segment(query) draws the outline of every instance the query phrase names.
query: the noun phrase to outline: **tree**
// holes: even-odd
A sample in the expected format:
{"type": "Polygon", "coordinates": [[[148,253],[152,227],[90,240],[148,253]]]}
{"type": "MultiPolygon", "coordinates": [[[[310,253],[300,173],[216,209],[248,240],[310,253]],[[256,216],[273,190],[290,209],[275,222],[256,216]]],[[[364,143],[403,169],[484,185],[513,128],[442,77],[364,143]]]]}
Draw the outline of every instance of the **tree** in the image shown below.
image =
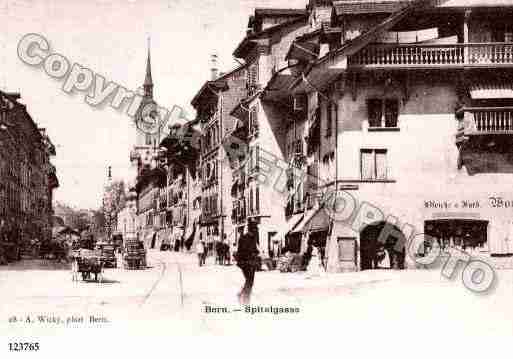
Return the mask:
{"type": "Polygon", "coordinates": [[[126,186],[123,180],[116,180],[111,183],[105,190],[104,197],[104,202],[102,208],[104,223],[104,227],[110,216],[110,222],[111,226],[115,226],[117,222],[118,213],[125,207],[127,199],[126,190],[126,186]]]}

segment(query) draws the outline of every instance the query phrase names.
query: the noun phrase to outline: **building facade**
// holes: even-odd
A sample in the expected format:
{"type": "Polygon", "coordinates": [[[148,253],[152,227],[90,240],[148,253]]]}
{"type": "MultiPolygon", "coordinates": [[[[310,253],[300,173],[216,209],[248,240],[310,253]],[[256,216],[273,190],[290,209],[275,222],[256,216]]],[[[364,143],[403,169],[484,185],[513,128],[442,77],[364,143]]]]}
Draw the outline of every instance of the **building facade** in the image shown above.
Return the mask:
{"type": "Polygon", "coordinates": [[[4,245],[9,247],[9,251],[19,253],[29,241],[36,238],[42,241],[47,241],[51,239],[53,210],[52,204],[53,196],[53,190],[58,187],[58,182],[55,167],[50,163],[50,158],[55,155],[55,149],[44,129],[38,128],[36,124],[28,112],[25,105],[18,102],[20,94],[0,92],[0,215],[2,230],[7,241],[4,245]]]}
{"type": "Polygon", "coordinates": [[[217,71],[213,71],[212,79],[206,82],[193,99],[192,104],[197,112],[197,120],[201,134],[200,143],[199,168],[198,173],[201,183],[201,211],[199,237],[212,247],[215,241],[226,241],[232,243],[236,241],[235,228],[231,220],[232,202],[230,193],[232,184],[232,171],[229,159],[224,147],[224,141],[237,127],[237,118],[231,115],[231,111],[247,94],[247,66],[240,66],[234,70],[221,76],[217,76],[217,71]]]}
{"type": "Polygon", "coordinates": [[[226,222],[218,220],[230,213],[232,228],[236,234],[251,220],[258,224],[260,249],[263,256],[274,256],[284,251],[304,253],[317,246],[329,271],[361,270],[383,267],[402,269],[415,266],[415,258],[423,256],[436,243],[443,249],[454,248],[487,258],[495,265],[506,265],[513,254],[512,199],[508,188],[513,171],[510,148],[513,114],[513,31],[510,22],[513,6],[483,2],[473,5],[457,0],[377,1],[312,1],[305,10],[283,9],[257,9],[249,21],[249,30],[233,54],[245,62],[238,71],[246,73],[239,86],[230,83],[230,77],[220,77],[207,82],[193,101],[203,132],[200,165],[203,190],[202,220],[211,233],[225,232],[226,222]],[[261,180],[270,162],[278,164],[283,173],[284,192],[261,180]],[[247,151],[235,151],[235,157],[225,153],[219,143],[233,144],[226,136],[226,118],[234,124],[228,134],[244,144],[247,151]],[[409,242],[422,232],[433,240],[423,242],[409,255],[398,243],[409,242]],[[227,170],[216,161],[227,155],[231,158],[227,170]],[[229,109],[230,118],[221,110],[229,109]],[[229,103],[226,96],[238,101],[229,103]]]}
{"type": "Polygon", "coordinates": [[[414,266],[414,257],[423,255],[430,243],[425,243],[408,256],[405,249],[395,246],[398,240],[415,238],[415,233],[427,233],[442,249],[457,248],[488,259],[493,265],[502,265],[513,252],[511,245],[512,225],[508,184],[511,178],[510,141],[512,53],[511,29],[507,24],[513,7],[470,6],[458,1],[435,2],[425,1],[393,4],[373,3],[366,5],[334,1],[331,28],[332,39],[329,54],[319,54],[312,66],[304,65],[303,78],[297,81],[293,90],[295,96],[307,96],[309,113],[319,112],[319,121],[307,119],[308,127],[318,132],[307,140],[318,142],[319,182],[320,190],[336,194],[356,209],[334,222],[337,215],[326,216],[326,208],[315,215],[313,221],[329,223],[327,235],[328,257],[332,271],[343,268],[364,269],[376,268],[374,261],[380,250],[386,255],[385,267],[402,268],[414,266]],[[384,228],[391,233],[382,244],[376,240],[384,228]]]}
{"type": "MultiPolygon", "coordinates": [[[[173,129],[181,134],[173,133],[170,128],[161,128],[159,132],[154,133],[137,129],[135,145],[131,153],[130,158],[134,172],[135,182],[132,188],[136,194],[136,237],[144,241],[146,248],[155,249],[170,247],[176,250],[184,248],[190,248],[197,232],[196,228],[199,221],[199,200],[200,193],[196,147],[200,146],[182,140],[185,138],[190,139],[198,137],[191,124],[186,124],[173,129]]],[[[148,121],[160,120],[158,113],[145,111],[157,106],[153,96],[153,82],[151,72],[151,59],[148,51],[145,80],[143,86],[143,99],[139,110],[136,115],[136,120],[139,124],[145,120],[145,116],[153,116],[148,121]]],[[[131,210],[125,209],[126,220],[130,221],[132,214],[131,210]]]]}

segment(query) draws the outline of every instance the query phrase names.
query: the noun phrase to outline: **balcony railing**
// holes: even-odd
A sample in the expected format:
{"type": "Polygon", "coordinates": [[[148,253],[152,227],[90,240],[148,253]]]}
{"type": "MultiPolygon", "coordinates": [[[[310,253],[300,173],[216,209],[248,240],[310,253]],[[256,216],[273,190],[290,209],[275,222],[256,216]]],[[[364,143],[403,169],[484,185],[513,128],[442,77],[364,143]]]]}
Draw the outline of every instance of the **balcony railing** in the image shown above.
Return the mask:
{"type": "Polygon", "coordinates": [[[377,67],[424,67],[453,66],[475,66],[495,64],[498,65],[513,65],[513,43],[459,43],[457,44],[432,44],[428,45],[416,44],[388,44],[370,45],[350,57],[349,62],[350,66],[377,67]]]}
{"type": "Polygon", "coordinates": [[[513,107],[469,107],[461,109],[464,115],[460,122],[458,130],[458,135],[487,134],[513,134],[513,107]]]}

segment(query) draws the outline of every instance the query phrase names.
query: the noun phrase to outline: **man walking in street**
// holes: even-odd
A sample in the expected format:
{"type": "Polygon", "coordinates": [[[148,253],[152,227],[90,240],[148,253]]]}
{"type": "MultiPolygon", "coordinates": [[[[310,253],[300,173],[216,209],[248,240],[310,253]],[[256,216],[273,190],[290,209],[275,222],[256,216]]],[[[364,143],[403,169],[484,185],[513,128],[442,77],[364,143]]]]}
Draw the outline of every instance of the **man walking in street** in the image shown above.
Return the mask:
{"type": "Polygon", "coordinates": [[[238,295],[240,304],[249,304],[252,289],[254,281],[255,272],[258,265],[258,254],[259,252],[257,247],[258,237],[258,229],[256,223],[249,221],[247,233],[242,235],[239,239],[238,248],[236,254],[237,265],[240,267],[245,279],[244,285],[238,295]]]}

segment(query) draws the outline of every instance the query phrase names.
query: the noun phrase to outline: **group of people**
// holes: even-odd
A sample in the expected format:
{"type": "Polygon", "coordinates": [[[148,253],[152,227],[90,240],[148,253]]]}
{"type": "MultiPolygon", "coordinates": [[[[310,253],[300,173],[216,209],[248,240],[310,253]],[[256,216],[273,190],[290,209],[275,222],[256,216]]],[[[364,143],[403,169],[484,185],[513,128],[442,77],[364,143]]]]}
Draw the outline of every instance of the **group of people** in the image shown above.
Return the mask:
{"type": "MultiPolygon", "coordinates": [[[[256,223],[250,222],[245,233],[241,234],[238,240],[238,246],[234,247],[233,256],[238,266],[241,270],[245,280],[244,284],[237,296],[241,304],[247,304],[249,303],[254,282],[255,273],[259,268],[261,264],[258,247],[258,229],[256,223]]],[[[230,253],[230,247],[228,243],[219,241],[215,245],[216,255],[216,262],[222,265],[231,262],[230,253]]],[[[205,242],[201,240],[196,244],[196,253],[198,257],[198,262],[200,267],[205,265],[206,259],[208,252],[208,248],[205,242]]]]}
{"type": "Polygon", "coordinates": [[[18,260],[21,258],[21,240],[20,230],[18,226],[13,221],[9,222],[2,218],[0,221],[0,265],[6,265],[9,261],[18,260]]]}
{"type": "MultiPolygon", "coordinates": [[[[217,241],[214,246],[215,252],[215,263],[222,265],[229,265],[231,262],[230,246],[227,242],[223,241],[217,241]]],[[[199,266],[205,265],[207,256],[213,251],[204,241],[200,240],[196,245],[196,253],[198,256],[199,266]]]]}

